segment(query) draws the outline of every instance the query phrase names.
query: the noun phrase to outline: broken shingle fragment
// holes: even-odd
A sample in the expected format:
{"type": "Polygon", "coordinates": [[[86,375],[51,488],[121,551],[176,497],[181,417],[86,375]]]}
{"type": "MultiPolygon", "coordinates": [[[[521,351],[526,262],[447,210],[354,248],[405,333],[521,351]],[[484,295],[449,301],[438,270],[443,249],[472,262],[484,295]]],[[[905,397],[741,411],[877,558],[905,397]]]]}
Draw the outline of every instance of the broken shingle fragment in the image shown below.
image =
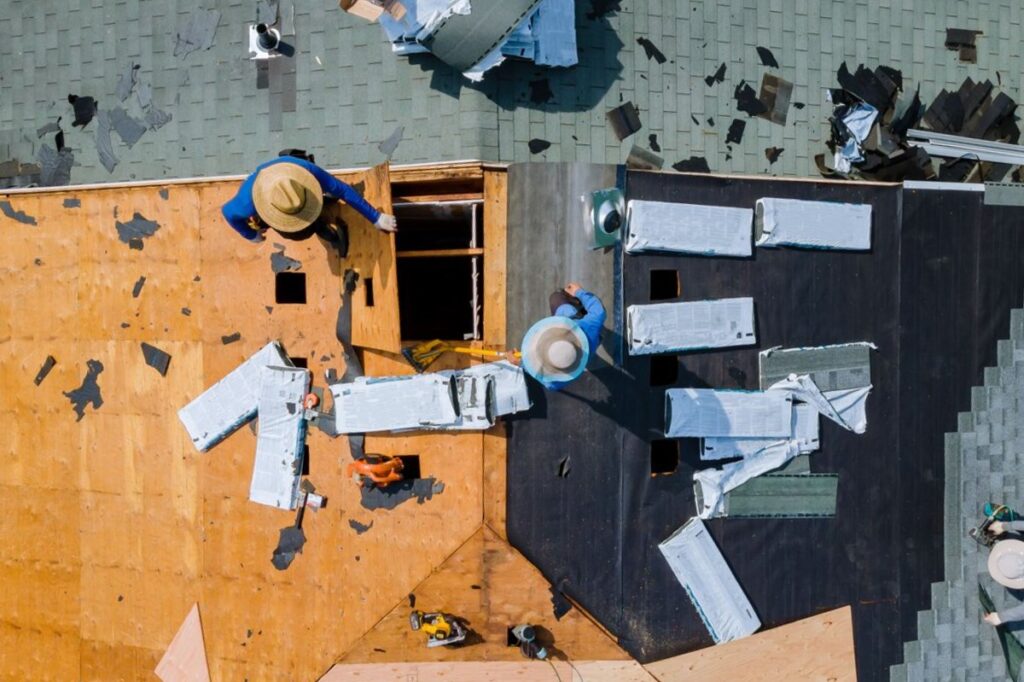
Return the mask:
{"type": "Polygon", "coordinates": [[[147,343],[141,342],[141,348],[146,364],[155,369],[163,376],[165,376],[171,359],[170,355],[164,351],[147,343]]]}
{"type": "Polygon", "coordinates": [[[779,68],[779,65],[770,49],[759,46],[756,49],[762,65],[773,68],[779,68]]]}
{"type": "Polygon", "coordinates": [[[695,125],[700,125],[700,121],[698,119],[695,115],[691,114],[691,119],[695,125]]]}
{"type": "Polygon", "coordinates": [[[137,82],[139,65],[135,64],[134,62],[130,62],[125,72],[119,75],[118,82],[116,86],[115,93],[119,100],[123,102],[128,98],[135,87],[137,82]]]}
{"type": "Polygon", "coordinates": [[[97,125],[95,137],[95,142],[99,159],[101,163],[108,172],[111,174],[119,162],[119,160],[114,153],[111,137],[111,123],[109,115],[106,111],[99,111],[97,119],[97,125]]]}
{"type": "Polygon", "coordinates": [[[691,156],[690,158],[673,164],[672,168],[679,172],[687,172],[710,173],[710,169],[705,157],[691,156]]]}
{"type": "Polygon", "coordinates": [[[590,0],[591,10],[586,14],[587,19],[592,20],[601,19],[614,12],[621,11],[621,0],[590,0]]]}
{"type": "Polygon", "coordinates": [[[389,159],[391,158],[402,139],[404,134],[404,126],[398,126],[386,139],[379,143],[378,150],[389,159]]]}
{"type": "Polygon", "coordinates": [[[186,307],[182,307],[181,309],[181,313],[185,316],[190,316],[192,312],[190,308],[186,307]]]}
{"type": "Polygon", "coordinates": [[[657,134],[653,133],[648,135],[650,149],[654,152],[660,152],[661,150],[660,146],[657,139],[657,134]]]}
{"type": "Polygon", "coordinates": [[[758,99],[765,109],[761,116],[776,124],[785,125],[792,93],[793,84],[772,74],[764,74],[761,85],[761,90],[758,99]]]}
{"type": "Polygon", "coordinates": [[[72,167],[74,163],[74,154],[70,149],[61,147],[56,150],[48,145],[42,144],[39,149],[37,156],[40,166],[40,186],[61,186],[70,184],[70,176],[72,167]]]}
{"type": "Polygon", "coordinates": [[[639,37],[636,42],[642,46],[648,59],[654,59],[659,64],[664,64],[667,60],[665,56],[655,44],[646,37],[639,37]]]}
{"type": "Polygon", "coordinates": [[[221,341],[223,345],[228,345],[238,341],[242,338],[240,332],[236,332],[229,335],[223,336],[221,337],[221,341]]]}
{"type": "Polygon", "coordinates": [[[70,197],[63,199],[63,208],[77,208],[81,206],[81,202],[79,198],[70,197]]]}
{"type": "Polygon", "coordinates": [[[629,101],[607,112],[606,117],[614,132],[617,138],[621,141],[640,130],[642,126],[637,110],[631,101],[629,101]]]}
{"type": "Polygon", "coordinates": [[[350,519],[349,524],[352,529],[356,531],[357,535],[360,535],[368,531],[373,525],[373,521],[366,525],[359,522],[354,519],[350,519]]]}
{"type": "Polygon", "coordinates": [[[98,383],[98,376],[105,368],[99,360],[89,359],[87,363],[87,372],[81,385],[77,388],[63,393],[70,401],[77,416],[76,421],[80,421],[84,416],[86,406],[92,404],[94,411],[102,406],[103,401],[98,383]]]}
{"type": "Polygon", "coordinates": [[[746,123],[744,120],[738,119],[734,119],[731,123],[727,134],[726,141],[727,144],[737,144],[741,142],[744,134],[746,123]]]}
{"type": "Polygon", "coordinates": [[[706,121],[707,122],[709,126],[713,128],[715,126],[715,122],[713,117],[708,117],[706,121]]]}
{"type": "Polygon", "coordinates": [[[150,237],[160,229],[160,224],[155,221],[148,220],[138,212],[134,212],[133,217],[130,221],[124,222],[116,221],[115,224],[118,234],[119,240],[128,244],[131,249],[142,250],[142,244],[144,239],[150,237]]]}
{"type": "Polygon", "coordinates": [[[781,155],[784,150],[783,148],[773,146],[765,149],[765,155],[770,164],[774,164],[778,159],[781,155]]]}
{"type": "Polygon", "coordinates": [[[538,138],[534,138],[528,141],[529,150],[531,154],[538,154],[548,149],[551,145],[550,141],[538,138]]]}
{"type": "Polygon", "coordinates": [[[37,137],[42,138],[45,134],[60,132],[61,130],[59,123],[55,122],[50,122],[41,127],[37,129],[37,137]]]}
{"type": "Polygon", "coordinates": [[[301,262],[285,255],[285,246],[278,244],[274,244],[277,250],[271,254],[270,259],[272,271],[278,273],[288,271],[298,271],[301,267],[301,262]]]}
{"type": "Polygon", "coordinates": [[[56,364],[55,358],[51,355],[47,355],[42,365],[38,371],[34,379],[34,382],[36,386],[40,385],[56,364]]]}
{"type": "Polygon", "coordinates": [[[157,130],[167,123],[172,119],[172,115],[155,107],[151,107],[146,110],[144,119],[147,128],[152,131],[157,130]]]}
{"type": "Polygon", "coordinates": [[[760,101],[751,86],[742,80],[736,87],[734,91],[734,98],[737,103],[737,108],[751,116],[759,116],[768,110],[764,103],[760,101]]]}
{"type": "Polygon", "coordinates": [[[642,170],[660,170],[664,164],[664,160],[659,156],[636,145],[633,145],[626,161],[627,168],[642,170]]]}
{"type": "Polygon", "coordinates": [[[713,86],[716,82],[720,83],[724,81],[726,70],[726,64],[723,62],[714,74],[706,76],[704,80],[709,87],[713,86]]]}
{"type": "Polygon", "coordinates": [[[982,31],[952,28],[947,28],[945,43],[945,47],[949,50],[959,51],[959,58],[961,62],[970,63],[976,62],[977,53],[976,44],[976,39],[977,35],[982,35],[982,31]]]}
{"type": "Polygon", "coordinates": [[[109,111],[109,119],[112,130],[117,133],[124,143],[130,148],[139,140],[146,131],[147,126],[130,116],[124,108],[118,106],[109,111]]]}
{"type": "Polygon", "coordinates": [[[192,52],[198,50],[206,50],[212,47],[221,15],[220,11],[214,10],[196,9],[180,24],[175,37],[175,45],[173,53],[174,57],[185,57],[192,52]]]}
{"type": "Polygon", "coordinates": [[[77,96],[69,93],[68,100],[72,105],[74,109],[74,119],[72,125],[74,127],[85,127],[92,119],[96,114],[98,109],[96,100],[89,96],[77,96]]]}
{"type": "Polygon", "coordinates": [[[141,275],[133,286],[132,295],[133,298],[138,298],[144,285],[146,281],[146,277],[141,275]]]}

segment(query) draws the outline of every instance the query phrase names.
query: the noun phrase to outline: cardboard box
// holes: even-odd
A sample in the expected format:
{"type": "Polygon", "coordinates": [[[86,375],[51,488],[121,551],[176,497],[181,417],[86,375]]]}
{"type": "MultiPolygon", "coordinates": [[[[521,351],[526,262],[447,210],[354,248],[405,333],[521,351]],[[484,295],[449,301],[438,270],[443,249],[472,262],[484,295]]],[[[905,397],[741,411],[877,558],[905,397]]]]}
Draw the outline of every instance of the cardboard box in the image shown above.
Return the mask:
{"type": "Polygon", "coordinates": [[[349,13],[372,22],[376,22],[385,11],[396,20],[401,20],[406,12],[404,5],[398,0],[340,0],[340,8],[349,13]]]}

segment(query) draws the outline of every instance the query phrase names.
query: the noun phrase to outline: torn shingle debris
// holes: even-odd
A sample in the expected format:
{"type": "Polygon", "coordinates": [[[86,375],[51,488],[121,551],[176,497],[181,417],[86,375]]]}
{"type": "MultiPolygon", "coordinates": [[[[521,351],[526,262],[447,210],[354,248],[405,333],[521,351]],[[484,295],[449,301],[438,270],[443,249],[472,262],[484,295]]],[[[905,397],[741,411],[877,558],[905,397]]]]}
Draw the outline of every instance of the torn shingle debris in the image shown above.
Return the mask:
{"type": "Polygon", "coordinates": [[[805,108],[806,104],[802,102],[793,102],[793,107],[798,110],[803,110],[801,109],[805,108]]]}
{"type": "Polygon", "coordinates": [[[73,106],[74,110],[74,116],[73,127],[85,127],[93,118],[96,114],[98,109],[96,100],[89,96],[77,96],[69,93],[68,100],[73,106]]]}
{"type": "Polygon", "coordinates": [[[97,117],[97,125],[95,137],[97,152],[100,162],[109,173],[112,173],[119,161],[113,151],[111,136],[111,123],[109,115],[106,111],[99,111],[97,117]]]}
{"type": "Polygon", "coordinates": [[[284,245],[275,243],[274,246],[277,250],[272,253],[270,257],[271,266],[273,273],[278,273],[288,271],[296,271],[301,269],[301,262],[285,255],[285,249],[284,245]]]}
{"type": "Polygon", "coordinates": [[[554,98],[554,94],[550,86],[550,82],[548,78],[542,78],[529,81],[530,95],[530,101],[535,104],[543,104],[549,102],[554,98]]]}
{"type": "MultiPolygon", "coordinates": [[[[61,186],[70,184],[71,169],[74,163],[74,154],[69,148],[60,148],[56,150],[48,145],[42,144],[39,149],[37,156],[40,166],[40,176],[39,185],[44,186],[61,186]]],[[[58,133],[58,138],[62,138],[63,133],[58,133]]]]}
{"type": "Polygon", "coordinates": [[[398,126],[386,139],[379,143],[378,150],[390,160],[402,139],[404,134],[404,126],[398,126]]]}
{"type": "Polygon", "coordinates": [[[655,44],[646,37],[639,37],[636,42],[642,46],[648,59],[654,59],[659,64],[664,64],[667,60],[665,56],[655,44]]]}
{"type": "Polygon", "coordinates": [[[125,72],[120,75],[116,86],[115,93],[120,102],[124,102],[130,95],[137,83],[139,65],[132,62],[130,62],[125,72]]]}
{"type": "Polygon", "coordinates": [[[629,101],[607,112],[606,117],[614,132],[617,138],[621,141],[634,134],[642,128],[642,124],[639,118],[638,111],[632,102],[629,101]]]}
{"type": "Polygon", "coordinates": [[[121,107],[115,107],[108,113],[111,127],[119,136],[126,145],[130,148],[139,140],[146,131],[147,127],[141,122],[128,115],[127,111],[121,107]]]}
{"type": "Polygon", "coordinates": [[[621,4],[620,0],[590,0],[591,10],[586,14],[587,19],[594,20],[603,18],[612,13],[621,11],[621,4]]]}
{"type": "Polygon", "coordinates": [[[731,123],[727,134],[726,141],[727,144],[739,144],[742,140],[746,125],[746,121],[739,119],[734,119],[731,123]]]}
{"type": "Polygon", "coordinates": [[[99,360],[89,359],[87,363],[87,372],[81,385],[77,388],[63,393],[70,401],[77,416],[76,421],[80,421],[84,416],[86,406],[92,404],[94,411],[102,406],[103,401],[97,379],[99,374],[105,369],[103,365],[99,360]]]}
{"type": "Polygon", "coordinates": [[[159,190],[159,196],[164,200],[168,200],[169,198],[169,190],[166,188],[164,188],[159,190]]]}
{"type": "Polygon", "coordinates": [[[63,199],[63,208],[77,208],[81,206],[81,202],[79,198],[70,197],[63,199]]]}
{"type": "Polygon", "coordinates": [[[684,160],[678,162],[672,166],[675,171],[682,172],[711,173],[710,168],[705,157],[692,156],[688,159],[684,160]]]}
{"type": "Polygon", "coordinates": [[[724,82],[727,65],[723,62],[716,71],[716,72],[703,78],[709,87],[713,86],[716,82],[719,83],[724,82]]]}
{"type": "Polygon", "coordinates": [[[557,473],[558,477],[564,478],[568,477],[571,470],[571,455],[567,455],[561,459],[558,466],[557,473]]]}
{"type": "Polygon", "coordinates": [[[766,109],[760,116],[776,124],[785,125],[787,118],[790,100],[792,94],[793,84],[772,74],[764,74],[761,85],[761,90],[758,99],[766,109]]]}
{"type": "Polygon", "coordinates": [[[771,68],[779,68],[779,65],[770,49],[765,47],[757,46],[756,50],[762,65],[771,68]]]}
{"type": "Polygon", "coordinates": [[[217,28],[222,14],[216,10],[197,9],[183,22],[179,26],[176,36],[173,54],[176,57],[185,57],[192,52],[198,50],[207,50],[213,45],[217,28]]]}
{"type": "Polygon", "coordinates": [[[534,138],[528,141],[528,146],[531,154],[538,154],[548,149],[551,145],[550,141],[538,138],[534,138]]]}
{"type": "Polygon", "coordinates": [[[138,212],[134,212],[133,218],[129,221],[125,222],[116,221],[115,223],[119,240],[129,245],[130,249],[143,250],[143,240],[153,235],[160,229],[160,225],[156,221],[148,220],[138,212]]]}
{"type": "Polygon", "coordinates": [[[779,158],[785,149],[783,148],[773,146],[765,149],[765,156],[769,163],[770,164],[774,164],[779,158]]]}
{"type": "Polygon", "coordinates": [[[229,335],[222,336],[221,341],[223,345],[228,345],[238,341],[242,338],[240,332],[236,332],[229,335]]]}
{"type": "Polygon", "coordinates": [[[185,316],[191,316],[191,309],[187,307],[183,307],[182,309],[181,307],[181,314],[185,316]]]}
{"type": "Polygon", "coordinates": [[[551,596],[551,600],[553,607],[553,614],[558,621],[571,610],[572,605],[560,590],[554,586],[550,587],[551,596]]]}
{"type": "Polygon", "coordinates": [[[0,203],[0,210],[6,217],[23,224],[32,225],[37,225],[36,218],[22,211],[14,209],[10,201],[2,200],[0,203]]]}
{"type": "Polygon", "coordinates": [[[982,31],[952,28],[947,28],[945,43],[946,49],[959,52],[959,61],[966,63],[975,63],[977,55],[976,41],[976,37],[983,34],[982,31]]]}
{"type": "Polygon", "coordinates": [[[132,295],[133,298],[138,298],[141,292],[146,281],[146,276],[140,276],[133,286],[132,295]]]}
{"type": "Polygon", "coordinates": [[[350,527],[359,535],[363,534],[373,527],[373,523],[372,519],[368,525],[363,524],[359,522],[354,519],[350,519],[349,522],[350,527]]]}
{"type": "Polygon", "coordinates": [[[768,107],[759,99],[751,86],[742,80],[736,87],[734,91],[734,98],[737,103],[737,108],[751,116],[759,116],[768,111],[768,107]]]}
{"type": "Polygon", "coordinates": [[[47,355],[42,365],[38,371],[34,379],[34,383],[37,387],[42,383],[53,368],[55,366],[56,362],[55,358],[51,355],[47,355]]]}
{"type": "Polygon", "coordinates": [[[144,119],[148,129],[152,131],[156,131],[172,119],[172,115],[166,112],[151,106],[146,111],[144,119]]]}
{"type": "Polygon", "coordinates": [[[700,125],[700,121],[698,119],[695,115],[691,114],[691,119],[695,125],[700,125]]]}
{"type": "Polygon", "coordinates": [[[433,478],[423,478],[421,479],[408,479],[393,483],[384,488],[375,486],[369,487],[361,487],[361,503],[364,508],[369,510],[384,509],[392,510],[399,505],[415,498],[418,504],[422,504],[427,500],[432,499],[433,495],[442,493],[445,485],[433,478]]]}
{"type": "Polygon", "coordinates": [[[663,168],[664,164],[664,159],[650,151],[642,148],[634,144],[631,148],[630,152],[626,160],[626,167],[639,170],[659,170],[663,168]]]}
{"type": "Polygon", "coordinates": [[[172,356],[160,349],[145,342],[141,342],[141,348],[144,359],[147,365],[157,370],[163,376],[165,376],[172,356]]]}
{"type": "Polygon", "coordinates": [[[661,149],[657,139],[657,134],[653,133],[648,135],[650,149],[654,152],[661,152],[661,149]]]}
{"type": "Polygon", "coordinates": [[[61,128],[58,122],[51,122],[37,129],[37,137],[41,138],[47,134],[60,132],[61,128]]]}

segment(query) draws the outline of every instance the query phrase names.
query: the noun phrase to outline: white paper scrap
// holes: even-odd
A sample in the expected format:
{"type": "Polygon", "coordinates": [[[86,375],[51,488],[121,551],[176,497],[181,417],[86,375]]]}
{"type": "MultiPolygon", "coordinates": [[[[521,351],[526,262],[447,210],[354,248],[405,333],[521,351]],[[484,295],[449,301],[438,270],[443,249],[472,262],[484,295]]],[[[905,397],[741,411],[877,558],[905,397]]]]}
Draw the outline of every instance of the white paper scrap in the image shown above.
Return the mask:
{"type": "Polygon", "coordinates": [[[752,209],[652,201],[630,200],[627,207],[627,237],[625,249],[627,253],[664,252],[702,254],[700,255],[746,257],[752,254],[751,240],[753,213],[752,209]]]}
{"type": "Polygon", "coordinates": [[[713,348],[751,345],[757,343],[754,327],[754,305],[752,297],[713,300],[639,305],[630,305],[627,310],[627,328],[629,355],[643,355],[713,348]]]}
{"type": "Polygon", "coordinates": [[[683,586],[715,643],[719,644],[748,636],[760,629],[761,623],[749,601],[707,529],[700,519],[691,518],[688,522],[659,544],[659,548],[679,582],[683,586]]]}
{"type": "Polygon", "coordinates": [[[762,198],[757,200],[755,210],[755,233],[757,247],[793,246],[822,249],[868,251],[871,247],[871,230],[872,208],[870,204],[858,204],[773,198],[762,198]]]}
{"type": "Polygon", "coordinates": [[[670,437],[707,437],[722,436],[788,439],[792,432],[792,397],[786,391],[738,391],[687,388],[666,390],[665,436],[670,437]]]}

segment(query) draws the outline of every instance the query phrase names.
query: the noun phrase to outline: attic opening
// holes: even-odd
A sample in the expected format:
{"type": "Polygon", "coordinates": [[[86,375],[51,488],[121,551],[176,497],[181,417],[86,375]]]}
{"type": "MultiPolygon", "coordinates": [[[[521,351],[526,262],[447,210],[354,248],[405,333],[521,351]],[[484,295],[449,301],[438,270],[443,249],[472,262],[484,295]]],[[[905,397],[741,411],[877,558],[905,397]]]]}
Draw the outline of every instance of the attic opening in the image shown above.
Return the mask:
{"type": "Polygon", "coordinates": [[[674,474],[678,468],[679,460],[679,450],[678,441],[671,439],[659,439],[651,442],[650,447],[650,464],[652,477],[674,474]]]}
{"type": "Polygon", "coordinates": [[[662,269],[652,269],[649,274],[650,278],[650,300],[654,301],[678,298],[680,294],[680,289],[678,273],[676,270],[662,269]]]}
{"type": "Polygon", "coordinates": [[[301,368],[308,368],[308,358],[303,356],[304,357],[294,356],[289,356],[289,360],[294,367],[301,368]]]}
{"type": "Polygon", "coordinates": [[[275,277],[275,302],[278,304],[304,304],[307,302],[306,291],[306,274],[301,272],[278,272],[275,277]]]}
{"type": "Polygon", "coordinates": [[[403,462],[402,479],[417,479],[421,478],[420,461],[419,455],[401,455],[397,457],[403,462]]]}
{"type": "Polygon", "coordinates": [[[649,385],[653,387],[674,385],[678,379],[679,371],[679,358],[675,355],[650,355],[649,376],[649,385]]]}
{"type": "Polygon", "coordinates": [[[402,340],[418,341],[436,339],[457,341],[482,339],[483,299],[483,200],[467,200],[395,203],[393,208],[400,227],[396,235],[397,266],[400,330],[402,340]]]}

